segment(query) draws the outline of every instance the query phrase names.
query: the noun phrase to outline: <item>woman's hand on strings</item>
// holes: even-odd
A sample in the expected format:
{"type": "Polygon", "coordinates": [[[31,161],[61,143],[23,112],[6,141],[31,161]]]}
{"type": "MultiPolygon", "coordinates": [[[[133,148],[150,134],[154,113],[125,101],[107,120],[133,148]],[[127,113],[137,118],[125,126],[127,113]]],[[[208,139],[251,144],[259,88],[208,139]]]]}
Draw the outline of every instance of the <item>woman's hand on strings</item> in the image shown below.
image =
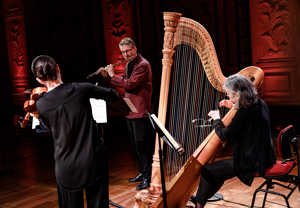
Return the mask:
{"type": "Polygon", "coordinates": [[[233,107],[233,103],[229,100],[228,99],[224,99],[219,102],[219,107],[225,107],[231,109],[233,107]]]}

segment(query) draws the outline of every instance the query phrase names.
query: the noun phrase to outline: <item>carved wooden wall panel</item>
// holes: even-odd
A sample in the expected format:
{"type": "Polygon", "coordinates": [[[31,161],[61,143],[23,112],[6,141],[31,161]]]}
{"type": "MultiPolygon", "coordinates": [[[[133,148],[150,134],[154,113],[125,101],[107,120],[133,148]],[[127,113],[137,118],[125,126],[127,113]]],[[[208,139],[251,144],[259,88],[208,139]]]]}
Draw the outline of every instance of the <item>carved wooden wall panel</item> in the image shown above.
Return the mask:
{"type": "Polygon", "coordinates": [[[24,91],[29,88],[29,75],[27,55],[26,40],[24,20],[23,10],[22,5],[22,1],[14,0],[15,1],[7,0],[3,0],[3,10],[6,34],[6,38],[8,54],[10,73],[12,83],[13,100],[15,104],[23,105],[26,98],[24,91]]]}
{"type": "MultiPolygon", "coordinates": [[[[102,3],[103,23],[105,44],[106,58],[107,64],[112,64],[118,62],[123,59],[123,58],[118,45],[121,39],[125,37],[130,37],[135,40],[134,33],[133,17],[132,6],[129,0],[103,0],[102,3]]],[[[116,74],[122,74],[124,69],[125,63],[114,67],[116,74]]],[[[118,89],[119,93],[124,93],[124,90],[118,89]]]]}
{"type": "Polygon", "coordinates": [[[253,65],[257,65],[263,69],[265,73],[265,78],[262,90],[263,97],[270,105],[295,105],[300,104],[300,93],[296,93],[299,89],[299,71],[297,67],[295,55],[293,52],[294,43],[293,39],[292,24],[291,20],[294,14],[291,5],[287,0],[254,0],[250,2],[251,31],[252,43],[252,51],[253,65]]]}

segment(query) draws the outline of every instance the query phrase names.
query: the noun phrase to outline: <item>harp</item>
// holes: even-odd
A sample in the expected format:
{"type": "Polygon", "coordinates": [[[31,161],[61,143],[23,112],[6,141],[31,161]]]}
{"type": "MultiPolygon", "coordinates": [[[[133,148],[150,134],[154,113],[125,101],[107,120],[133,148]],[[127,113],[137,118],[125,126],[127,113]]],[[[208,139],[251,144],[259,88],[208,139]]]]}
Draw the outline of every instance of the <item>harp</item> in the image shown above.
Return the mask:
{"type": "MultiPolygon", "coordinates": [[[[208,112],[216,107],[221,99],[225,97],[222,87],[226,78],[222,73],[213,43],[209,34],[202,25],[188,18],[181,17],[181,14],[172,12],[164,12],[164,20],[165,28],[162,65],[163,63],[161,82],[158,118],[166,127],[178,142],[183,145],[187,153],[186,158],[182,159],[174,159],[171,151],[167,153],[167,157],[172,159],[166,161],[167,170],[166,178],[170,177],[166,184],[167,200],[168,207],[185,207],[186,203],[194,191],[199,182],[202,167],[215,155],[216,151],[221,145],[221,141],[212,128],[196,128],[192,123],[199,118],[205,118],[208,112]],[[170,165],[172,160],[177,162],[170,165]],[[186,60],[180,60],[183,56],[186,60]],[[175,170],[171,169],[176,166],[175,170]]],[[[143,190],[137,193],[134,207],[163,207],[163,201],[161,191],[161,182],[159,166],[158,148],[158,141],[156,138],[156,145],[153,157],[151,187],[147,190],[143,190]]],[[[237,73],[244,75],[250,79],[256,87],[260,86],[263,80],[264,74],[260,68],[253,66],[248,66],[237,73]]],[[[236,109],[230,109],[224,116],[222,120],[225,126],[229,124],[236,113],[236,109]]]]}

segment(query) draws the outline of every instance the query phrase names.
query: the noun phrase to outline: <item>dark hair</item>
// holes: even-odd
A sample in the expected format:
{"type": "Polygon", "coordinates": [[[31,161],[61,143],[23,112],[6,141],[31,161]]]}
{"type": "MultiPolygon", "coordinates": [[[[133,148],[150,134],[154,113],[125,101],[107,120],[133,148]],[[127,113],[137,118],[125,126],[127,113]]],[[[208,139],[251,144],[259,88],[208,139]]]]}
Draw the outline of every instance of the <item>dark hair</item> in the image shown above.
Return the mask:
{"type": "Polygon", "coordinates": [[[46,55],[42,55],[38,56],[33,60],[31,65],[31,69],[35,77],[38,78],[43,81],[52,80],[52,81],[57,79],[56,61],[51,57],[46,55]]]}
{"type": "Polygon", "coordinates": [[[258,101],[258,94],[256,89],[250,80],[245,77],[245,76],[239,74],[236,74],[229,76],[226,80],[223,86],[224,89],[234,94],[239,94],[239,107],[244,107],[246,108],[254,104],[258,101]]]}

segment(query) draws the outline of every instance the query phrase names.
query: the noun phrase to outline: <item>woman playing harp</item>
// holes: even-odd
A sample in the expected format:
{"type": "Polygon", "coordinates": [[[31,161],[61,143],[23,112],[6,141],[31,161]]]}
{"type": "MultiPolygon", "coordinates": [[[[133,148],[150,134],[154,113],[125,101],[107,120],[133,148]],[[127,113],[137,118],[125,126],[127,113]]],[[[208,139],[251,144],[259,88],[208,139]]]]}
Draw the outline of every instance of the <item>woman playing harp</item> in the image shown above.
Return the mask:
{"type": "MultiPolygon", "coordinates": [[[[184,157],[178,158],[174,152],[167,150],[166,171],[167,184],[166,185],[168,207],[183,207],[195,190],[201,174],[201,168],[214,157],[216,151],[222,142],[216,134],[212,126],[196,123],[200,120],[207,121],[209,110],[217,108],[220,100],[224,99],[225,95],[222,87],[226,79],[221,71],[215,49],[210,36],[204,27],[198,23],[188,18],[181,17],[181,14],[169,12],[164,12],[165,30],[163,56],[163,64],[158,114],[158,118],[166,127],[179,144],[182,144],[186,153],[184,157]]],[[[158,152],[158,148],[156,148],[153,158],[151,186],[148,192],[144,191],[137,194],[135,207],[162,207],[160,171],[158,152]]],[[[244,69],[239,72],[249,78],[255,86],[260,86],[263,78],[263,73],[261,69],[252,66],[244,69]]],[[[236,109],[231,109],[222,120],[226,127],[236,113],[236,109]]],[[[158,141],[155,146],[158,147],[158,141]]]]}
{"type": "Polygon", "coordinates": [[[275,163],[276,159],[271,136],[269,112],[267,105],[258,97],[257,92],[252,83],[246,77],[236,74],[227,78],[223,87],[230,100],[222,100],[219,106],[238,109],[230,124],[226,128],[220,118],[219,110],[210,111],[208,115],[214,120],[215,132],[222,141],[229,141],[232,146],[233,158],[222,160],[206,165],[202,168],[202,172],[199,186],[197,192],[196,197],[192,197],[192,201],[197,205],[196,208],[202,208],[206,203],[208,198],[212,197],[223,185],[225,180],[232,178],[236,176],[245,184],[250,186],[256,173],[263,177],[266,169],[270,167],[275,163]]]}

